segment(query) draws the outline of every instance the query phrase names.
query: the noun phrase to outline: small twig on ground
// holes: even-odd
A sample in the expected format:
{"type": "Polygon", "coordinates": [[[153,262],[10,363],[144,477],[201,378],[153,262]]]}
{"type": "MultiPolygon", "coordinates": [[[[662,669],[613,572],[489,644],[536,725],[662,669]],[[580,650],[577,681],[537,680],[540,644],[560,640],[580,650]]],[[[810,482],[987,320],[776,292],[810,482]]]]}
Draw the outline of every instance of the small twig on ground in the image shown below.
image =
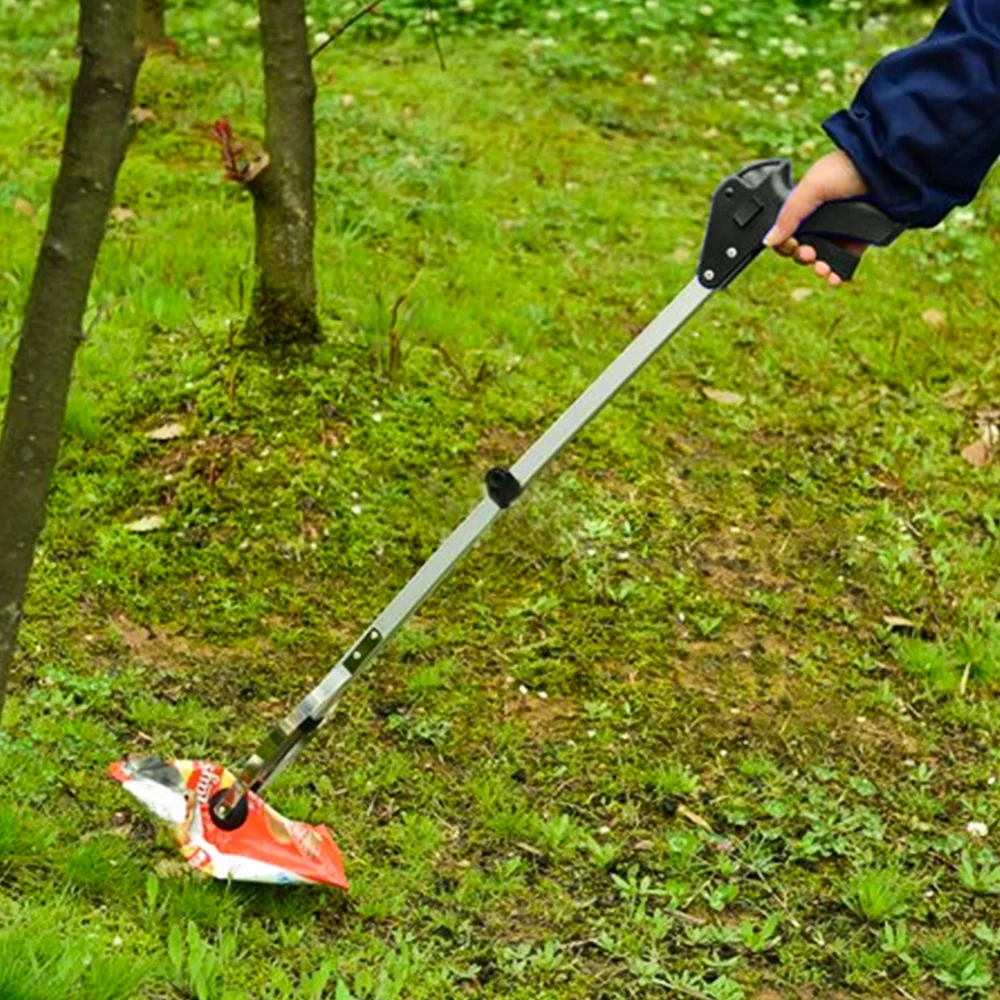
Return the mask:
{"type": "Polygon", "coordinates": [[[313,50],[310,55],[310,59],[315,59],[317,55],[330,45],[355,23],[367,15],[374,12],[378,6],[382,3],[382,0],[372,0],[342,23],[332,32],[329,38],[324,41],[313,50]]]}
{"type": "Polygon", "coordinates": [[[437,29],[438,11],[436,4],[429,0],[428,11],[432,15],[428,20],[431,30],[433,40],[438,57],[441,70],[445,72],[446,66],[437,29]]]}
{"type": "Polygon", "coordinates": [[[697,926],[704,926],[707,922],[705,919],[697,917],[680,910],[668,908],[662,908],[661,912],[669,916],[691,924],[697,926]]]}

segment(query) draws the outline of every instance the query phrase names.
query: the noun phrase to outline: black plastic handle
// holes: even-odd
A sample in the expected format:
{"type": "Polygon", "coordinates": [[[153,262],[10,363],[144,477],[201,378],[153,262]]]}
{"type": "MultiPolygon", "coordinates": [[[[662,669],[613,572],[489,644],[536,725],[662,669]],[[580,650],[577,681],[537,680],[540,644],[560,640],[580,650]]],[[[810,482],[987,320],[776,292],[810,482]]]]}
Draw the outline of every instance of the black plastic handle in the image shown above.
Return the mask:
{"type": "Polygon", "coordinates": [[[849,199],[825,203],[803,222],[795,234],[798,244],[814,247],[818,259],[829,264],[833,272],[846,281],[851,279],[860,261],[860,257],[843,248],[836,240],[850,240],[870,245],[885,246],[894,241],[905,229],[868,199],[849,199]]]}

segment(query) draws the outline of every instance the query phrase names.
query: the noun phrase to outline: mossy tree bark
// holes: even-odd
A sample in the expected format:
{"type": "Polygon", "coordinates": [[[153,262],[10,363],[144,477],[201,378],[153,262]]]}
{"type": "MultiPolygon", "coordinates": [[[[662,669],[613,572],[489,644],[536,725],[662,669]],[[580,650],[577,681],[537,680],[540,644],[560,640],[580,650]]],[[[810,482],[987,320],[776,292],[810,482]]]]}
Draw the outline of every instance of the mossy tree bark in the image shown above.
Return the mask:
{"type": "Polygon", "coordinates": [[[259,0],[260,26],[262,40],[266,106],[265,143],[268,163],[247,185],[253,196],[255,219],[255,281],[246,331],[247,341],[256,346],[277,350],[320,341],[321,331],[317,313],[313,247],[315,226],[314,186],[316,165],[314,109],[316,87],[311,64],[304,0],[259,0]]]}
{"type": "Polygon", "coordinates": [[[139,0],[140,4],[139,15],[139,34],[144,45],[148,48],[158,48],[166,46],[168,40],[165,25],[165,14],[166,0],[139,0]]]}
{"type": "Polygon", "coordinates": [[[81,65],[73,89],[59,172],[53,188],[47,226],[40,248],[14,360],[0,441],[0,709],[1,712],[35,546],[44,522],[46,498],[57,459],[75,353],[82,339],[82,322],[94,268],[104,231],[118,172],[128,145],[130,112],[136,78],[144,55],[139,33],[139,0],[80,0],[78,31],[81,65]]]}

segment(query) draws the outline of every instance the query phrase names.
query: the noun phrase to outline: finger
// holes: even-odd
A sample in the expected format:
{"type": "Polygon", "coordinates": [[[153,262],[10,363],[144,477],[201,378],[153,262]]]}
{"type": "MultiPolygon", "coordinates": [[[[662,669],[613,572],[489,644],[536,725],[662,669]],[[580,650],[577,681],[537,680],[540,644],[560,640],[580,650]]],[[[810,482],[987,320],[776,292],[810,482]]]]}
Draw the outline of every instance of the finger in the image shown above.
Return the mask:
{"type": "Polygon", "coordinates": [[[774,226],[765,238],[765,245],[773,247],[781,244],[793,236],[802,221],[806,218],[822,204],[822,199],[815,194],[813,185],[808,184],[808,173],[805,179],[793,190],[780,211],[774,226]]]}
{"type": "Polygon", "coordinates": [[[827,278],[833,273],[830,265],[826,262],[820,260],[815,263],[813,268],[815,273],[822,278],[827,278]]]}
{"type": "Polygon", "coordinates": [[[843,284],[843,280],[837,273],[832,273],[828,276],[827,280],[830,286],[835,288],[840,286],[843,284]]]}
{"type": "Polygon", "coordinates": [[[796,249],[795,258],[799,263],[808,265],[814,263],[817,258],[816,251],[814,247],[806,245],[801,245],[796,249]]]}
{"type": "Polygon", "coordinates": [[[792,257],[799,245],[795,239],[789,239],[774,248],[777,253],[784,257],[792,257]]]}

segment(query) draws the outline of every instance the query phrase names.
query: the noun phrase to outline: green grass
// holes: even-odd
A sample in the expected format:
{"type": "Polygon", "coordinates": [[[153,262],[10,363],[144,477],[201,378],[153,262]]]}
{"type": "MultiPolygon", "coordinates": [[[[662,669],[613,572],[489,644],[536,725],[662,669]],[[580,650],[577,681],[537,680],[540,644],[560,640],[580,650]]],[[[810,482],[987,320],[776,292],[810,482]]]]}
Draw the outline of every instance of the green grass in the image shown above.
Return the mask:
{"type": "MultiPolygon", "coordinates": [[[[822,146],[816,123],[850,96],[860,65],[923,31],[919,12],[875,22],[802,4],[805,23],[732,22],[737,5],[719,4],[719,24],[681,23],[643,43],[573,12],[542,30],[535,13],[494,34],[482,3],[474,37],[444,30],[445,73],[424,37],[343,38],[320,61],[318,275],[327,342],[313,357],[274,369],[241,351],[228,332],[245,308],[252,227],[249,201],[223,179],[207,127],[224,114],[243,137],[261,135],[259,72],[249,5],[180,7],[171,25],[183,57],[153,56],[142,71],[139,98],[156,116],[138,130],[115,200],[135,213],[110,224],[94,286],[48,523],[35,569],[0,752],[0,998],[321,998],[793,997],[990,995],[997,956],[998,586],[998,467],[972,468],[958,454],[1000,395],[989,279],[998,262],[999,189],[992,183],[967,215],[866,259],[855,287],[830,295],[800,271],[769,257],[713,302],[571,447],[419,613],[268,798],[287,815],[330,824],[345,852],[352,894],[215,884],[172,875],[170,842],[103,776],[108,760],[138,749],[235,762],[336,658],[479,496],[484,469],[514,459],[692,275],[708,199],[717,181],[747,160],[782,153],[803,163],[822,146]],[[420,275],[400,315],[401,369],[388,371],[392,304],[420,275]],[[150,513],[164,517],[162,530],[134,535],[124,525],[150,513]],[[177,419],[184,437],[156,444],[144,432],[177,419]],[[741,393],[743,405],[723,407],[702,395],[707,386],[741,393]],[[781,52],[784,38],[809,49],[808,59],[781,52]]],[[[0,109],[0,347],[10,356],[55,167],[72,62],[72,6],[53,2],[3,12],[0,78],[18,97],[0,109]]]]}

